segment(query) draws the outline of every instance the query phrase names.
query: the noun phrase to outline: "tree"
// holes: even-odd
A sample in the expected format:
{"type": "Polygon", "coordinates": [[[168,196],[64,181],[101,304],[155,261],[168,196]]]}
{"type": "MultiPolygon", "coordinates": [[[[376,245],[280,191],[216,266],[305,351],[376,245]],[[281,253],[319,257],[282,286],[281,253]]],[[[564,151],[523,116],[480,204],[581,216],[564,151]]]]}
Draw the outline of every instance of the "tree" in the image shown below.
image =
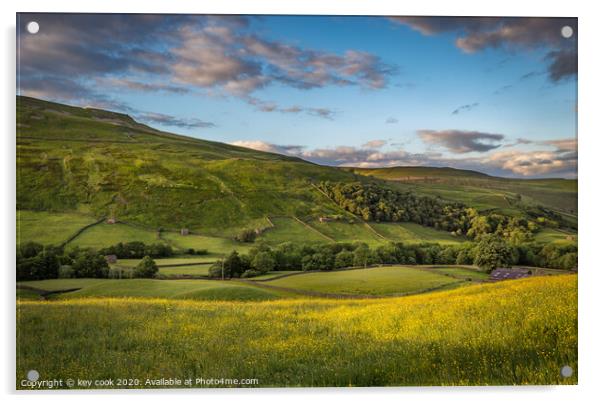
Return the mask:
{"type": "Polygon", "coordinates": [[[75,257],[72,266],[74,276],[78,278],[107,278],[109,270],[108,264],[104,256],[98,254],[91,250],[83,250],[75,257]]]}
{"type": "Polygon", "coordinates": [[[270,252],[260,252],[255,255],[252,261],[252,265],[257,271],[261,273],[265,273],[270,271],[274,269],[276,262],[274,258],[270,252]]]}
{"type": "Polygon", "coordinates": [[[480,239],[475,248],[475,256],[474,263],[480,268],[488,272],[489,272],[498,267],[509,267],[514,261],[514,254],[512,248],[504,241],[499,237],[491,234],[481,235],[480,239]]]}
{"type": "Polygon", "coordinates": [[[236,251],[232,251],[226,258],[222,260],[217,261],[210,269],[210,277],[221,278],[223,273],[224,278],[234,278],[240,277],[242,273],[249,269],[250,264],[247,258],[243,259],[236,251]]]}
{"type": "Polygon", "coordinates": [[[360,244],[355,250],[353,253],[354,254],[353,263],[354,266],[360,266],[367,267],[368,265],[370,255],[370,251],[368,246],[364,244],[360,244]]]}
{"type": "Polygon", "coordinates": [[[353,264],[354,259],[354,255],[351,251],[343,250],[336,255],[334,264],[336,268],[340,268],[351,267],[353,264]]]}
{"type": "Polygon", "coordinates": [[[134,277],[141,278],[151,278],[155,277],[159,270],[157,265],[151,257],[147,255],[141,261],[134,269],[134,277]]]}

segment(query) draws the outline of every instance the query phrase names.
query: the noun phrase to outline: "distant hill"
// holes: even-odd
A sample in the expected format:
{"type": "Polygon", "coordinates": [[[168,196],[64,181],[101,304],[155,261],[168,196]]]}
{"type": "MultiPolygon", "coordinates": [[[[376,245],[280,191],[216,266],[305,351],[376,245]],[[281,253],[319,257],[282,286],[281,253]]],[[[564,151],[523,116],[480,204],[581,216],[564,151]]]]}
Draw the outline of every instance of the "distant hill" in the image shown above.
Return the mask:
{"type": "Polygon", "coordinates": [[[367,176],[372,176],[383,179],[394,180],[419,180],[431,178],[446,178],[450,177],[457,178],[461,177],[480,178],[493,178],[483,173],[471,170],[465,170],[446,167],[399,166],[398,167],[380,168],[344,168],[348,171],[367,176]]]}

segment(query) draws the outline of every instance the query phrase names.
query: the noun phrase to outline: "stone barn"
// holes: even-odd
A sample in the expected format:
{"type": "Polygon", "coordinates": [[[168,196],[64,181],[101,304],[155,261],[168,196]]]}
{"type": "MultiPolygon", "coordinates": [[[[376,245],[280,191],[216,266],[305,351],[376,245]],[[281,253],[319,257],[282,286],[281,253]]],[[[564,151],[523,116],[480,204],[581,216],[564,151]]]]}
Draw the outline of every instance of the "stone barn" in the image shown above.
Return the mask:
{"type": "Polygon", "coordinates": [[[181,235],[184,236],[189,235],[189,229],[185,228],[182,228],[180,232],[181,235]]]}
{"type": "Polygon", "coordinates": [[[114,224],[116,223],[116,219],[113,217],[111,217],[107,219],[106,222],[108,224],[114,224]]]}
{"type": "Polygon", "coordinates": [[[116,255],[106,255],[105,258],[108,264],[116,264],[118,259],[116,255]]]}

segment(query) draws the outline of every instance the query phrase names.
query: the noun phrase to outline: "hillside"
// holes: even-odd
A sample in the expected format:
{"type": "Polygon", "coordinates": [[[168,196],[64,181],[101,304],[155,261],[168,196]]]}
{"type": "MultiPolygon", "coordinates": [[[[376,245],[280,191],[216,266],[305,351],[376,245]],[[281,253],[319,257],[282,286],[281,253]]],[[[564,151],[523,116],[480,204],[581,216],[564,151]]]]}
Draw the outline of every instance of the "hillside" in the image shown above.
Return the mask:
{"type": "Polygon", "coordinates": [[[456,169],[447,167],[392,167],[390,168],[345,168],[349,172],[372,178],[384,180],[398,189],[409,190],[422,194],[441,197],[447,200],[461,202],[483,210],[496,210],[505,214],[516,215],[527,208],[537,206],[542,206],[555,211],[563,215],[576,226],[578,180],[554,178],[550,179],[519,179],[494,177],[476,171],[456,169]]]}
{"type": "MultiPolygon", "coordinates": [[[[482,211],[496,211],[508,215],[522,215],[530,207],[543,206],[559,213],[576,229],[576,181],[558,180],[524,180],[497,178],[477,172],[449,168],[403,167],[376,169],[338,168],[318,165],[296,158],[163,132],[137,122],[128,115],[96,109],[74,107],[27,97],[17,97],[17,179],[18,241],[35,240],[39,242],[56,244],[72,241],[74,245],[100,247],[111,245],[120,241],[139,240],[149,243],[159,238],[178,248],[209,248],[212,252],[225,253],[236,246],[230,239],[242,229],[270,230],[260,235],[269,245],[287,241],[309,241],[324,242],[361,240],[371,245],[388,241],[458,243],[464,239],[451,237],[449,233],[409,223],[365,223],[333,201],[316,185],[323,181],[338,182],[374,182],[381,186],[462,203],[482,211]],[[113,218],[124,225],[94,225],[108,218],[113,218]],[[174,234],[187,227],[193,235],[184,238],[174,234]],[[337,215],[339,221],[321,222],[318,217],[337,215]],[[158,235],[158,228],[172,232],[158,235]]],[[[545,236],[551,239],[565,239],[566,233],[550,230],[545,236]]]]}
{"type": "Polygon", "coordinates": [[[267,225],[264,220],[267,215],[308,216],[335,212],[339,209],[309,185],[309,181],[331,180],[342,181],[353,179],[353,174],[317,165],[295,158],[161,132],[136,122],[127,115],[93,109],[84,109],[18,96],[17,106],[17,209],[62,212],[80,212],[97,217],[114,217],[120,221],[129,221],[153,228],[187,228],[212,232],[238,227],[267,225]]]}

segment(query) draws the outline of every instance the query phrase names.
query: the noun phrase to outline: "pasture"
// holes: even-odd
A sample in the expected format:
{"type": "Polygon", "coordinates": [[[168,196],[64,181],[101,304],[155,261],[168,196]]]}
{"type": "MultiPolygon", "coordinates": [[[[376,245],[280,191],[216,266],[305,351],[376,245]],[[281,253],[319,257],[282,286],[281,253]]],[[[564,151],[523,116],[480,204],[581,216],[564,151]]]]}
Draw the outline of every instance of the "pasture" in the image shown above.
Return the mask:
{"type": "Polygon", "coordinates": [[[267,283],[271,285],[305,291],[312,291],[329,294],[370,295],[378,296],[395,294],[416,293],[444,287],[457,285],[463,281],[425,270],[403,266],[396,266],[392,267],[380,267],[329,272],[318,272],[308,273],[272,280],[267,283]]]}
{"type": "Polygon", "coordinates": [[[21,210],[17,210],[16,214],[17,236],[17,243],[32,241],[47,245],[51,244],[58,245],[67,240],[79,230],[87,225],[91,224],[98,219],[87,215],[76,213],[60,213],[37,211],[21,210]]]}
{"type": "Polygon", "coordinates": [[[320,234],[317,230],[313,230],[309,227],[291,217],[274,217],[270,219],[274,223],[274,227],[267,230],[257,239],[263,241],[269,244],[276,245],[286,241],[295,242],[333,242],[327,237],[320,234]]]}
{"type": "Polygon", "coordinates": [[[111,246],[121,242],[139,241],[148,244],[157,243],[161,242],[157,232],[143,229],[124,224],[108,224],[103,222],[88,228],[67,245],[72,246],[78,246],[82,248],[90,248],[99,249],[111,246]]]}
{"type": "Polygon", "coordinates": [[[201,280],[169,280],[147,279],[63,279],[61,280],[46,280],[25,282],[21,284],[43,290],[52,291],[79,288],[79,290],[61,294],[54,294],[51,299],[67,299],[96,297],[123,297],[180,299],[236,301],[265,300],[281,298],[289,295],[289,293],[256,287],[251,284],[233,281],[201,280]]]}
{"type": "Polygon", "coordinates": [[[465,238],[453,236],[447,232],[438,230],[412,223],[372,223],[371,226],[379,233],[391,241],[407,243],[409,244],[426,242],[439,243],[444,245],[457,244],[465,241],[465,238]]]}
{"type": "MultiPolygon", "coordinates": [[[[43,377],[97,379],[180,377],[258,378],[259,386],[336,386],[577,384],[577,276],[567,275],[535,278],[480,285],[421,295],[368,300],[334,300],[304,299],[256,302],[185,301],[168,299],[112,298],[72,298],[54,301],[21,301],[17,303],[18,332],[17,343],[17,386],[31,368],[36,368],[43,377]],[[569,378],[560,377],[560,367],[570,365],[576,372],[569,378]]],[[[117,294],[107,289],[105,295],[117,294]]]]}

